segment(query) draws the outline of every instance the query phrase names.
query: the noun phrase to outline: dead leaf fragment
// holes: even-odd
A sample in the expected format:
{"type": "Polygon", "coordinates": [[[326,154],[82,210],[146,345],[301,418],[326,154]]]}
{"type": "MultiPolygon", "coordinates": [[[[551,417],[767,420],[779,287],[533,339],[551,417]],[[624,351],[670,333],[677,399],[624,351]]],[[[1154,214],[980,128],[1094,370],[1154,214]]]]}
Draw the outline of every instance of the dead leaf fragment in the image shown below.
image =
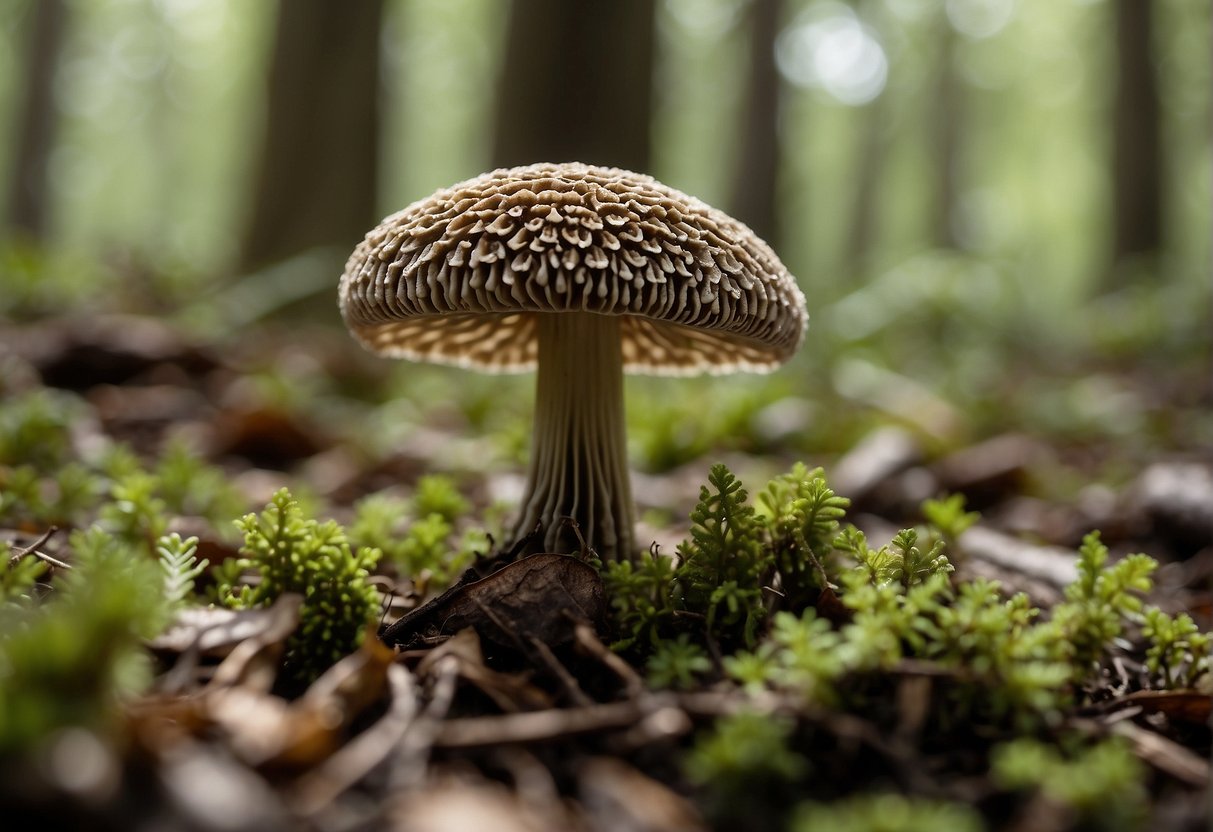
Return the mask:
{"type": "Polygon", "coordinates": [[[573,637],[575,622],[586,621],[599,626],[605,618],[606,604],[601,579],[596,570],[576,557],[544,553],[530,556],[510,564],[478,581],[459,585],[388,627],[381,636],[386,644],[408,645],[424,634],[438,635],[450,634],[471,626],[483,637],[499,645],[519,647],[534,639],[551,646],[570,642],[573,637]]]}

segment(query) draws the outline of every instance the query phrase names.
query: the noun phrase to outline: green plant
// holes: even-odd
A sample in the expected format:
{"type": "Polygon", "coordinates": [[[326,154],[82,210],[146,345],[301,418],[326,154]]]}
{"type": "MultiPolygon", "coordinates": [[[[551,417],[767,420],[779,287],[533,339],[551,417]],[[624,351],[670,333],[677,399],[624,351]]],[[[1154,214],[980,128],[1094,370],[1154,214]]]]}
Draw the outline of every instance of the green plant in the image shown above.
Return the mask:
{"type": "Polygon", "coordinates": [[[247,505],[220,468],[207,464],[204,460],[191,452],[184,442],[174,441],[167,444],[156,463],[154,470],[158,494],[168,509],[176,514],[203,517],[219,530],[226,529],[231,518],[247,510],[247,505]]]}
{"type": "Polygon", "coordinates": [[[1152,586],[1151,576],[1158,562],[1142,554],[1130,555],[1107,567],[1108,549],[1101,543],[1099,532],[1092,532],[1084,537],[1077,562],[1078,578],[1065,589],[1066,602],[1054,609],[1053,617],[1061,629],[1063,638],[1072,646],[1074,661],[1084,669],[1089,669],[1104,653],[1115,639],[1121,635],[1125,618],[1138,616],[1144,604],[1138,594],[1148,592],[1152,586]]]}
{"type": "Polygon", "coordinates": [[[99,513],[100,520],[113,533],[126,542],[151,555],[156,540],[165,533],[168,523],[167,504],[156,495],[158,482],[155,476],[141,470],[136,470],[115,481],[111,489],[109,501],[102,506],[99,513]]]}
{"type": "Polygon", "coordinates": [[[603,576],[604,586],[612,608],[616,626],[623,636],[612,646],[619,651],[638,644],[651,645],[660,642],[662,632],[674,619],[673,580],[677,561],[652,550],[634,561],[626,560],[606,563],[603,576]]]}
{"type": "Polygon", "coordinates": [[[668,639],[660,643],[646,663],[647,677],[650,686],[657,688],[669,688],[688,689],[693,687],[701,676],[711,671],[712,664],[702,647],[690,641],[688,634],[683,633],[676,639],[668,639]]]}
{"type": "Polygon", "coordinates": [[[0,556],[0,595],[0,605],[28,606],[34,603],[34,589],[40,578],[46,573],[48,565],[37,557],[27,554],[23,556],[16,553],[0,556]]]}
{"type": "Polygon", "coordinates": [[[210,565],[206,559],[199,561],[196,557],[198,538],[193,536],[183,540],[177,532],[161,537],[157,542],[157,551],[159,563],[163,574],[165,599],[171,607],[178,607],[187,602],[193,593],[195,579],[210,565]]]}
{"type": "Polygon", "coordinates": [[[0,750],[27,749],[59,728],[73,725],[104,730],[116,716],[116,705],[123,696],[141,690],[151,678],[151,668],[141,640],[154,636],[168,620],[160,576],[153,562],[102,529],[95,527],[74,532],[68,541],[73,569],[58,572],[45,602],[38,605],[0,605],[0,750]]]}
{"type": "Polygon", "coordinates": [[[476,529],[468,529],[456,539],[453,522],[462,518],[460,514],[450,517],[439,511],[433,511],[408,524],[411,511],[418,505],[440,508],[449,513],[457,508],[466,511],[469,505],[455,492],[448,492],[449,480],[437,477],[421,479],[431,483],[425,487],[429,494],[424,500],[415,499],[411,501],[380,494],[370,496],[357,503],[350,533],[351,541],[356,545],[381,549],[386,561],[395,565],[399,573],[430,589],[440,589],[452,583],[474,560],[477,552],[487,549],[487,535],[476,529]]]}
{"type": "Polygon", "coordinates": [[[763,545],[759,521],[753,508],[746,503],[747,493],[738,479],[722,463],[711,467],[708,486],[701,487],[699,501],[691,515],[691,537],[677,548],[682,561],[673,577],[676,594],[684,608],[705,615],[707,630],[740,636],[747,644],[753,642],[758,625],[766,616],[762,593],[762,579],[771,560],[763,545]]]}
{"type": "Polygon", "coordinates": [[[965,498],[963,494],[954,494],[938,499],[928,499],[922,504],[921,509],[924,519],[948,541],[954,543],[961,534],[979,520],[980,516],[977,512],[965,512],[965,498]]]}
{"type": "Polygon", "coordinates": [[[943,540],[936,540],[925,552],[918,545],[918,531],[914,529],[902,529],[888,544],[876,550],[869,549],[864,533],[852,527],[848,527],[834,540],[834,546],[852,557],[858,564],[856,568],[863,575],[866,582],[875,586],[896,583],[907,589],[926,580],[934,575],[953,572],[954,568],[944,553],[945,546],[943,540]]]}
{"type": "Polygon", "coordinates": [[[1138,830],[1145,819],[1147,802],[1142,765],[1126,745],[1116,740],[1106,740],[1065,754],[1058,748],[1030,738],[1021,738],[998,746],[991,752],[991,777],[1004,789],[1036,792],[1055,804],[1070,809],[1086,827],[1107,830],[1138,830]]]}
{"type": "Polygon", "coordinates": [[[415,517],[422,518],[435,514],[440,516],[448,523],[453,525],[466,515],[471,509],[471,504],[458,490],[453,480],[443,475],[425,475],[418,479],[412,498],[412,512],[415,517]]]}
{"type": "Polygon", "coordinates": [[[743,711],[718,720],[710,731],[700,735],[684,760],[684,769],[691,782],[711,790],[717,799],[726,802],[744,797],[756,787],[770,781],[796,781],[809,772],[809,762],[805,757],[789,748],[788,743],[795,729],[794,721],[771,714],[743,711]]]}
{"type": "Polygon", "coordinates": [[[1150,641],[1146,656],[1148,670],[1167,688],[1181,687],[1195,688],[1199,679],[1211,670],[1211,644],[1213,636],[1200,632],[1190,615],[1184,612],[1172,617],[1155,606],[1145,609],[1142,635],[1150,641]]]}
{"type": "Polygon", "coordinates": [[[379,615],[379,595],[367,579],[381,555],[373,548],[352,549],[342,528],[334,520],[323,522],[304,517],[299,505],[285,488],[276,493],[261,515],[248,514],[236,524],[244,535],[243,558],[222,573],[219,595],[228,606],[246,608],[267,605],[285,593],[297,593],[303,597],[299,627],[287,641],[285,663],[293,678],[308,681],[358,646],[368,625],[379,615]],[[252,570],[260,577],[256,586],[231,582],[235,570],[252,570]]]}
{"type": "Polygon", "coordinates": [[[48,471],[67,462],[71,454],[70,425],[80,414],[80,401],[69,394],[42,389],[18,395],[0,407],[0,466],[30,465],[39,471],[48,471]]]}
{"type": "Polygon", "coordinates": [[[789,828],[793,832],[981,832],[986,828],[980,813],[964,804],[934,801],[888,793],[856,795],[834,803],[802,803],[794,810],[789,828]]]}
{"type": "Polygon", "coordinates": [[[792,607],[800,606],[816,591],[822,589],[825,578],[823,560],[830,554],[831,542],[850,504],[849,499],[836,495],[827,483],[822,468],[810,469],[798,461],[790,472],[772,479],[757,498],[759,516],[764,519],[768,537],[768,546],[775,554],[775,560],[785,595],[792,598],[792,607]]]}
{"type": "Polygon", "coordinates": [[[810,608],[800,618],[788,612],[775,613],[768,637],[753,651],[743,651],[723,659],[728,675],[751,691],[762,690],[769,687],[795,693],[806,701],[831,702],[836,698],[834,684],[848,668],[840,635],[825,619],[818,617],[810,608]]]}

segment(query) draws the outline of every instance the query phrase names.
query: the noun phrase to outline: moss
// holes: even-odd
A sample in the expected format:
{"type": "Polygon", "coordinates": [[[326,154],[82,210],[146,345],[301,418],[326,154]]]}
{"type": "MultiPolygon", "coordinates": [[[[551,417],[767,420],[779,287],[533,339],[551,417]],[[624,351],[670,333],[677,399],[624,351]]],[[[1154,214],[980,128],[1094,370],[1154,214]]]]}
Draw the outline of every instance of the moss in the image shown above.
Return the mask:
{"type": "Polygon", "coordinates": [[[261,514],[248,514],[236,524],[244,536],[243,556],[229,570],[251,570],[259,579],[255,585],[233,583],[231,571],[224,576],[218,594],[230,607],[243,608],[267,605],[285,593],[299,593],[303,598],[299,626],[288,640],[284,661],[290,677],[308,682],[359,645],[368,625],[376,619],[381,608],[378,594],[367,578],[381,556],[377,549],[351,547],[343,529],[334,521],[321,522],[304,516],[299,505],[285,488],[277,492],[261,514]]]}

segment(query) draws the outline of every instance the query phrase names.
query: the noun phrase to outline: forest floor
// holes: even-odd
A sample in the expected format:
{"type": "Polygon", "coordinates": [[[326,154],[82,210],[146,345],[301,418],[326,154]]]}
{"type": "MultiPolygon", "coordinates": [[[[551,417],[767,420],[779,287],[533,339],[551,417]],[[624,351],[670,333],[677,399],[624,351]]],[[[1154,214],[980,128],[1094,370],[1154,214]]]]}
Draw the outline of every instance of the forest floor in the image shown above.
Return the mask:
{"type": "MultiPolygon", "coordinates": [[[[908,636],[875,663],[806,672],[816,691],[771,671],[795,651],[778,635],[793,619],[768,618],[723,634],[688,610],[660,626],[696,634],[680,648],[637,642],[618,651],[619,613],[589,552],[519,561],[485,543],[468,577],[443,594],[440,580],[382,561],[370,579],[381,597],[384,626],[405,617],[393,650],[372,637],[318,678],[303,683],[283,676],[283,644],[300,623],[300,598],[287,594],[272,604],[237,611],[205,604],[220,577],[199,573],[196,596],[148,646],[152,676],[103,715],[103,703],[74,704],[80,713],[24,740],[0,721],[0,798],[11,827],[150,830],[547,829],[1208,829],[1210,814],[1210,674],[1199,672],[1201,640],[1177,635],[1165,674],[1151,660],[1143,602],[1175,620],[1187,614],[1203,634],[1213,628],[1213,460],[1199,438],[1130,444],[1009,430],[942,443],[906,420],[876,419],[856,442],[813,458],[781,438],[796,433],[796,408],[763,406],[761,438],[750,446],[714,447],[635,477],[643,519],[638,535],[671,555],[693,528],[689,519],[713,463],[722,461],[755,493],[798,461],[823,466],[831,490],[851,500],[845,519],[882,544],[909,526],[931,534],[919,509],[924,500],[959,493],[982,519],[943,530],[949,567],[941,608],[962,610],[961,587],[998,581],[986,614],[1020,591],[1045,622],[1084,577],[1076,552],[1097,528],[1114,564],[1139,551],[1159,561],[1146,592],[1134,592],[1082,677],[1043,683],[1043,705],[1010,688],[1037,683],[980,664],[994,659],[969,644],[931,655],[908,636]],[[769,675],[747,678],[738,658],[748,656],[769,675]]],[[[461,382],[421,383],[412,400],[367,402],[383,365],[330,329],[261,330],[223,343],[198,343],[149,316],[13,324],[0,334],[0,436],[0,527],[11,562],[35,557],[48,566],[33,592],[52,615],[57,584],[73,566],[72,527],[122,516],[113,488],[56,515],[56,475],[78,463],[104,480],[118,442],[154,471],[171,438],[189,447],[237,498],[195,509],[163,496],[164,529],[199,537],[198,553],[214,567],[242,556],[240,538],[223,518],[261,509],[285,485],[316,515],[355,524],[359,500],[385,490],[406,500],[425,474],[446,473],[469,502],[451,521],[450,538],[479,523],[497,538],[520,489],[526,427],[484,436],[527,400],[493,385],[453,406],[442,398],[461,382]],[[12,495],[20,467],[35,470],[45,505],[34,510],[12,495]],[[48,396],[70,416],[38,423],[20,403],[48,396]]],[[[836,578],[842,555],[834,551],[814,589],[796,604],[768,585],[761,604],[830,623],[820,641],[846,652],[865,612],[836,578]]],[[[1176,399],[1147,373],[1125,371],[1119,387],[1182,424],[1196,424],[1210,399],[1198,376],[1176,399]]],[[[1031,622],[993,615],[965,630],[935,606],[912,610],[939,631],[997,641],[983,626],[1040,634],[1031,622]]],[[[0,663],[0,712],[18,701],[10,657],[0,663]]],[[[61,692],[74,683],[51,670],[36,678],[61,692]]],[[[907,577],[892,604],[909,610],[913,581],[907,577]]]]}

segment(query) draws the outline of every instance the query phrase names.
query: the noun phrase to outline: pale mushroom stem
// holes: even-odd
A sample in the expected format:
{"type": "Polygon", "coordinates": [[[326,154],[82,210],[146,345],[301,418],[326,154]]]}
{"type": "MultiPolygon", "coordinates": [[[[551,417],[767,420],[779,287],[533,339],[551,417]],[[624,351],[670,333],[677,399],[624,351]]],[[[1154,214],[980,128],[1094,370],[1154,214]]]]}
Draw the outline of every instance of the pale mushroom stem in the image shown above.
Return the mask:
{"type": "Polygon", "coordinates": [[[587,543],[606,561],[632,557],[634,513],[627,462],[619,317],[582,312],[537,313],[538,370],[534,430],[526,500],[513,536],[519,540],[542,523],[544,551],[569,552],[577,550],[577,537],[563,518],[573,517],[587,543]]]}

